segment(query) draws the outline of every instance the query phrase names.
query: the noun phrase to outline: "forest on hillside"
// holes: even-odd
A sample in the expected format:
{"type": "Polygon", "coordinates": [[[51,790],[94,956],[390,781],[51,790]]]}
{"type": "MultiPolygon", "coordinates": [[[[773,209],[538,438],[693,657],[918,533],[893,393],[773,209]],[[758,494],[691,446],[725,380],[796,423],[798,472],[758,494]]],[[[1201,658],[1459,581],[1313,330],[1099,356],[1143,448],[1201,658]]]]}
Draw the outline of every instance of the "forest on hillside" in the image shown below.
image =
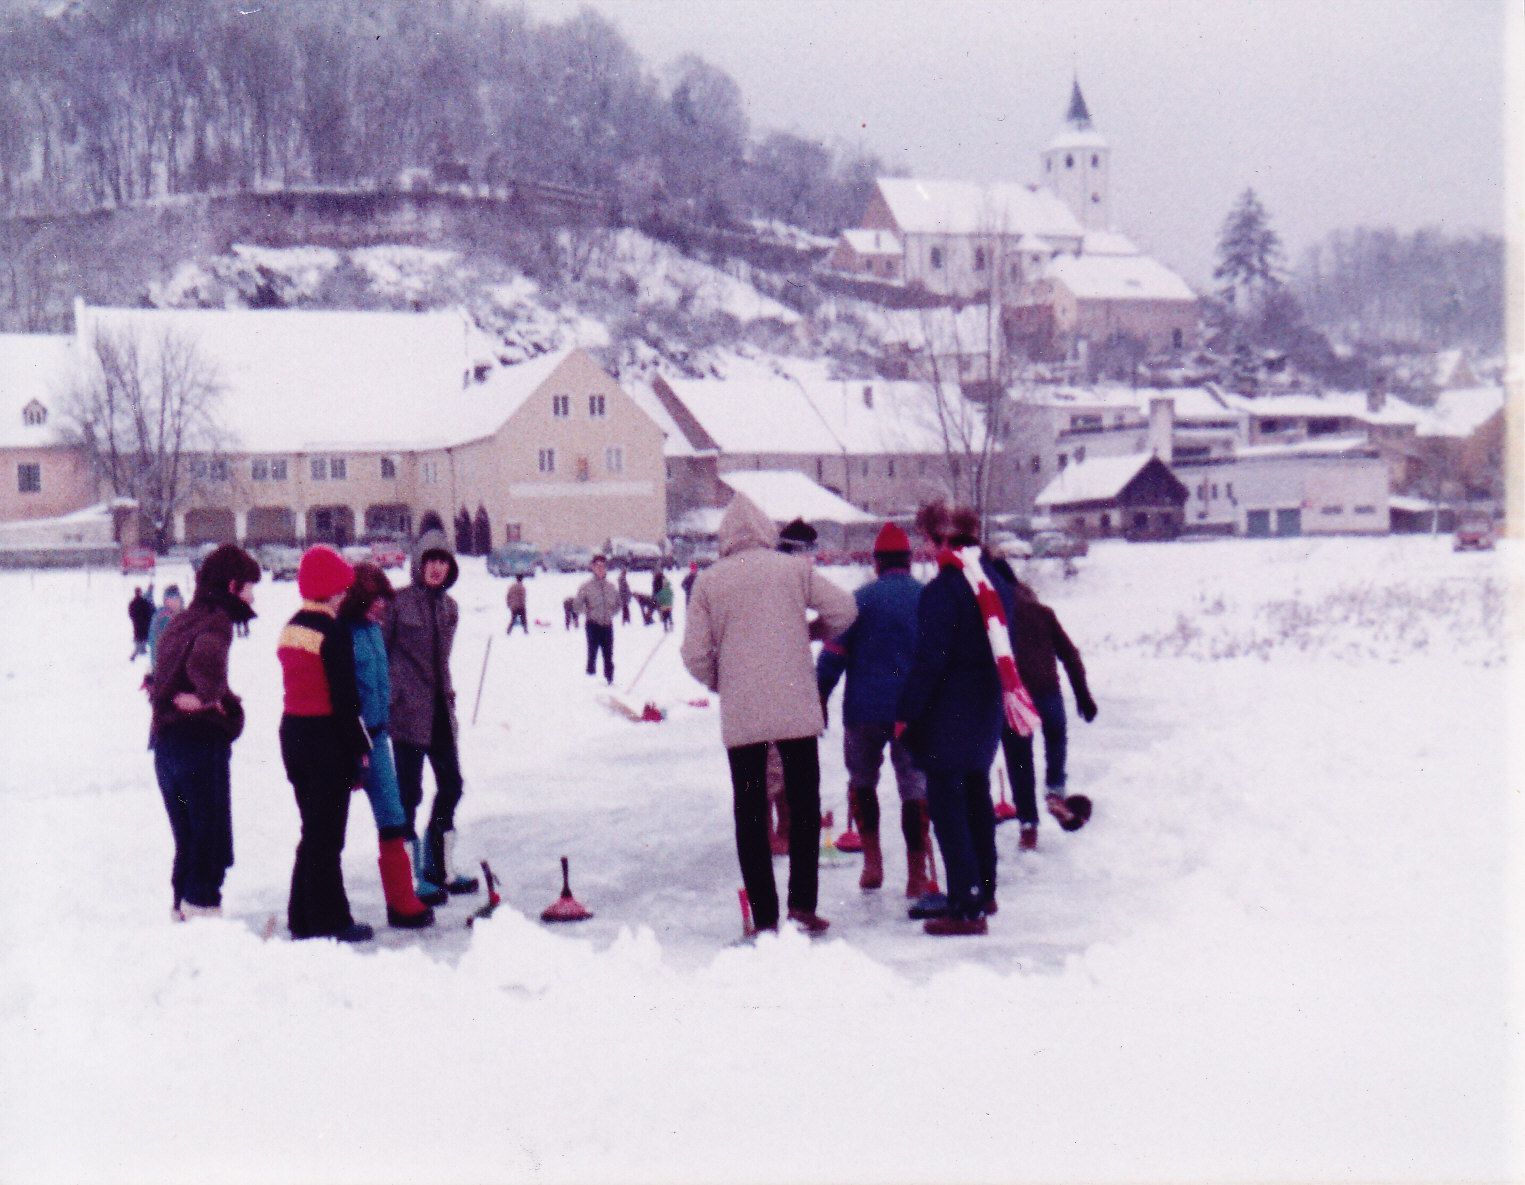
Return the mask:
{"type": "Polygon", "coordinates": [[[478,0],[260,0],[62,0],[51,4],[12,2],[0,20],[0,213],[44,215],[179,194],[298,185],[388,185],[414,167],[490,185],[526,177],[609,193],[628,220],[656,211],[712,225],[759,217],[827,233],[856,221],[881,165],[871,157],[789,133],[751,129],[741,89],[727,73],[690,54],[654,73],[611,23],[589,8],[561,23],[536,24],[522,6],[478,0]]]}

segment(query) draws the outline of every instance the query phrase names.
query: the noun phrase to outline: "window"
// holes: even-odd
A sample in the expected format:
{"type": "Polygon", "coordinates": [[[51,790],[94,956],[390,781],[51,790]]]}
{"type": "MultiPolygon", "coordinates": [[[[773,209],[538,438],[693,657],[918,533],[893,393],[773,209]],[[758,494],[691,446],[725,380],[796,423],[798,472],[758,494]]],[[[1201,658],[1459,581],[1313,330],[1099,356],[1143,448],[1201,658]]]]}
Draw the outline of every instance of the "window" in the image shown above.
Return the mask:
{"type": "Polygon", "coordinates": [[[269,462],[270,468],[270,480],[283,482],[288,480],[288,463],[286,459],[273,459],[269,462]]]}
{"type": "Polygon", "coordinates": [[[1272,418],[1266,418],[1261,420],[1261,430],[1265,432],[1275,432],[1280,430],[1281,426],[1280,422],[1276,419],[1272,418]]]}
{"type": "Polygon", "coordinates": [[[887,477],[893,479],[895,476],[895,462],[893,458],[889,458],[886,463],[887,477]]]}
{"type": "Polygon", "coordinates": [[[976,247],[974,254],[974,271],[984,271],[986,267],[986,255],[984,247],[976,247]]]}
{"type": "Polygon", "coordinates": [[[1074,458],[1077,464],[1084,461],[1086,453],[1085,446],[1080,446],[1075,451],[1074,458]]]}
{"type": "Polygon", "coordinates": [[[1145,512],[1137,512],[1134,516],[1134,527],[1141,530],[1148,528],[1148,514],[1145,512]]]}
{"type": "Polygon", "coordinates": [[[623,446],[610,446],[605,448],[605,466],[608,473],[615,474],[623,473],[623,446]]]}
{"type": "Polygon", "coordinates": [[[870,461],[866,459],[861,462],[861,476],[866,477],[870,475],[870,461]]]}
{"type": "Polygon", "coordinates": [[[383,480],[392,480],[397,478],[397,465],[395,459],[386,457],[380,459],[380,475],[383,480]]]}
{"type": "Polygon", "coordinates": [[[555,448],[541,448],[538,452],[538,468],[540,473],[555,473],[555,448]]]}
{"type": "Polygon", "coordinates": [[[816,479],[819,483],[823,478],[823,459],[817,458],[815,463],[816,473],[816,479]]]}
{"type": "Polygon", "coordinates": [[[930,248],[929,255],[929,266],[935,270],[940,270],[943,265],[943,259],[942,248],[934,246],[930,248]]]}
{"type": "Polygon", "coordinates": [[[1045,172],[1052,172],[1052,160],[1045,160],[1045,172]]]}
{"type": "Polygon", "coordinates": [[[1343,513],[1343,507],[1339,505],[1325,505],[1320,508],[1320,514],[1324,516],[1335,516],[1343,513]]]}
{"type": "Polygon", "coordinates": [[[313,481],[326,481],[328,476],[328,461],[326,457],[315,457],[310,459],[310,473],[313,481]]]}
{"type": "Polygon", "coordinates": [[[1106,513],[1102,513],[1099,517],[1099,525],[1103,533],[1110,531],[1110,514],[1106,513]]]}
{"type": "Polygon", "coordinates": [[[505,543],[511,543],[522,542],[522,523],[516,522],[505,524],[505,543]]]}
{"type": "Polygon", "coordinates": [[[1359,505],[1354,508],[1354,514],[1359,515],[1375,515],[1377,512],[1376,507],[1371,505],[1359,505]]]}
{"type": "Polygon", "coordinates": [[[1057,465],[1059,470],[1062,471],[1066,468],[1069,459],[1067,454],[1063,453],[1059,453],[1057,457],[1057,465]]]}
{"type": "Polygon", "coordinates": [[[1232,483],[1230,482],[1225,484],[1225,495],[1228,499],[1232,500],[1234,496],[1233,491],[1232,483]]]}
{"type": "Polygon", "coordinates": [[[40,493],[42,488],[40,463],[19,463],[17,467],[18,481],[18,493],[40,493]]]}
{"type": "Polygon", "coordinates": [[[251,477],[253,481],[268,481],[270,477],[270,461],[263,459],[256,459],[251,462],[251,477]]]}
{"type": "Polygon", "coordinates": [[[209,463],[209,476],[212,481],[230,481],[231,474],[230,463],[224,458],[214,458],[209,463]]]}
{"type": "Polygon", "coordinates": [[[1072,154],[1066,154],[1065,161],[1065,166],[1068,170],[1074,168],[1074,158],[1072,154]]]}
{"type": "Polygon", "coordinates": [[[206,480],[209,475],[209,468],[206,459],[193,459],[190,464],[190,469],[192,478],[198,480],[206,480]]]}
{"type": "Polygon", "coordinates": [[[1091,162],[1092,167],[1099,167],[1099,154],[1092,153],[1091,162]]]}
{"type": "Polygon", "coordinates": [[[918,465],[918,476],[926,476],[928,471],[928,461],[924,458],[919,460],[918,465]]]}
{"type": "Polygon", "coordinates": [[[1091,200],[1092,204],[1099,204],[1101,199],[1098,193],[1092,193],[1091,200]]]}
{"type": "Polygon", "coordinates": [[[1172,347],[1176,349],[1181,349],[1184,345],[1184,337],[1183,330],[1178,327],[1172,330],[1172,347]]]}
{"type": "Polygon", "coordinates": [[[606,414],[606,396],[600,394],[589,396],[589,414],[591,418],[603,418],[606,414]]]}
{"type": "Polygon", "coordinates": [[[1210,495],[1212,499],[1217,499],[1219,495],[1218,490],[1218,485],[1215,483],[1210,486],[1211,491],[1210,495]]]}
{"type": "Polygon", "coordinates": [[[1042,464],[1041,455],[1032,455],[1030,459],[1030,472],[1034,474],[1041,474],[1042,464]]]}
{"type": "Polygon", "coordinates": [[[345,458],[339,457],[334,457],[329,459],[329,471],[331,479],[337,481],[346,480],[347,474],[347,463],[345,458]]]}
{"type": "Polygon", "coordinates": [[[557,418],[565,418],[569,417],[570,411],[570,397],[567,395],[553,395],[553,416],[557,418]]]}
{"type": "Polygon", "coordinates": [[[425,461],[420,464],[420,475],[422,483],[428,485],[438,484],[439,478],[438,463],[433,461],[425,461]]]}
{"type": "Polygon", "coordinates": [[[34,399],[27,404],[23,411],[23,420],[25,425],[36,426],[43,424],[47,417],[47,409],[38,401],[34,399]]]}

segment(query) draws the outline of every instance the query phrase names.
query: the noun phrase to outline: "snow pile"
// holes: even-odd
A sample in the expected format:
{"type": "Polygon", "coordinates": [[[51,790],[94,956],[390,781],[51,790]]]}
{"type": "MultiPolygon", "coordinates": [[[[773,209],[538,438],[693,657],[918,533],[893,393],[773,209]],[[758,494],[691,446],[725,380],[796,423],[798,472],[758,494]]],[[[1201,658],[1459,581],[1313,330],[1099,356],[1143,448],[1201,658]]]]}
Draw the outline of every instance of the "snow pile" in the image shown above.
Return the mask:
{"type": "Polygon", "coordinates": [[[604,280],[612,287],[628,286],[640,305],[670,308],[694,317],[724,315],[742,324],[759,320],[772,320],[791,325],[800,322],[800,314],[765,295],[744,280],[712,266],[692,260],[638,232],[628,229],[617,232],[610,247],[604,280]]]}
{"type": "MultiPolygon", "coordinates": [[[[1447,587],[1460,614],[1450,636],[1487,623],[1461,588],[1519,577],[1517,554],[1453,555],[1443,541],[1420,538],[1097,546],[1070,580],[1041,562],[1028,570],[1084,651],[1101,717],[1071,726],[1071,786],[1096,798],[1097,817],[1074,836],[1044,825],[1038,852],[1017,854],[1013,828],[1000,829],[1001,908],[986,939],[933,941],[904,919],[904,850],[889,826],[884,891],[860,893],[855,859],[829,853],[821,870],[822,942],[788,932],[739,947],[729,789],[713,698],[692,683],[657,627],[616,627],[617,693],[650,661],[627,702],[662,705],[666,722],[632,725],[602,702],[609,689],[583,674],[583,637],[560,627],[560,603],[582,577],[541,575],[528,582],[532,634],[504,639],[503,583],[463,560],[455,664],[467,789],[458,821],[467,857],[488,856],[504,880],[505,907],[468,932],[459,900],[422,936],[384,931],[370,951],[259,936],[284,905],[297,821],[275,741],[281,689],[273,642],[297,598],[291,584],[260,585],[251,637],[234,645],[232,677],[250,717],[234,758],[236,856],[223,921],[168,923],[168,836],[147,753],[124,612],[132,581],[101,573],[0,573],[0,713],[14,742],[0,771],[11,888],[0,911],[0,1039],[13,1072],[0,1079],[0,1176],[25,1181],[733,1181],[1503,1179],[1519,1169],[1509,1142],[1509,1060],[1521,1050],[1507,979],[1507,670],[1474,646],[1350,650],[1383,608],[1412,612],[1439,633],[1447,587]],[[1158,654],[1140,640],[1181,616],[1251,626],[1280,602],[1309,605],[1321,644],[1270,646],[1255,663],[1158,654]],[[561,853],[593,921],[556,931],[533,920],[558,892],[561,853]],[[1359,612],[1315,609],[1363,586],[1373,590],[1359,612]],[[35,605],[68,628],[40,631],[35,605]]],[[[356,797],[344,859],[356,916],[379,921],[374,829],[356,797]]],[[[821,743],[823,802],[844,817],[840,730],[821,743]]],[[[190,574],[168,561],[157,575],[187,586],[190,574]]]]}
{"type": "Polygon", "coordinates": [[[508,366],[548,352],[579,346],[596,348],[608,345],[611,338],[605,325],[582,314],[574,307],[553,308],[546,302],[537,283],[525,276],[487,288],[487,304],[476,310],[477,322],[501,343],[498,360],[508,366]]]}
{"type": "Polygon", "coordinates": [[[384,245],[350,251],[350,260],[368,279],[372,291],[384,299],[395,304],[423,307],[436,305],[441,292],[455,291],[458,284],[461,261],[458,252],[399,245],[384,245]]]}

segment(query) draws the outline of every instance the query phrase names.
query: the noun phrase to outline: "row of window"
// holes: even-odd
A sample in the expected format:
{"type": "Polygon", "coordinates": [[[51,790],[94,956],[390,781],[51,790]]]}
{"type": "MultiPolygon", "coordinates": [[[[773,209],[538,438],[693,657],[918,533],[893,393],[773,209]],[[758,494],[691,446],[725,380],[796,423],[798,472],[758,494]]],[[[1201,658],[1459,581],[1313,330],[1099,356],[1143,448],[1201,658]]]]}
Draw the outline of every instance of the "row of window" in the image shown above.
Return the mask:
{"type": "MultiPolygon", "coordinates": [[[[622,446],[607,446],[604,451],[604,470],[610,474],[620,474],[624,472],[624,455],[622,446]]],[[[557,448],[539,448],[537,461],[539,473],[554,475],[557,471],[557,448]]],[[[579,457],[576,463],[575,475],[578,481],[588,481],[591,475],[589,461],[584,457],[579,457]]]]}
{"type": "MultiPolygon", "coordinates": [[[[1065,169],[1073,169],[1075,166],[1075,158],[1073,153],[1067,153],[1065,157],[1065,169]]],[[[1091,158],[1091,166],[1095,168],[1099,167],[1099,154],[1092,153],[1091,158]]],[[[1045,172],[1052,172],[1052,159],[1045,162],[1045,172]]]]}
{"type": "MultiPolygon", "coordinates": [[[[345,481],[348,475],[348,458],[341,456],[319,456],[309,458],[309,474],[312,481],[345,481]]],[[[286,458],[255,458],[250,461],[250,478],[257,482],[283,482],[289,480],[289,466],[286,458]]],[[[196,479],[206,481],[229,481],[232,476],[232,463],[224,458],[196,458],[191,461],[191,474],[196,479]]],[[[397,461],[392,458],[379,458],[380,477],[386,481],[397,478],[397,461]]]]}
{"type": "MultiPolygon", "coordinates": [[[[897,466],[895,458],[891,457],[885,460],[885,477],[892,479],[897,476],[897,466]]],[[[871,461],[867,458],[858,462],[859,475],[866,478],[871,476],[871,461]]],[[[825,459],[817,458],[815,464],[817,482],[823,482],[825,478],[825,459]]],[[[929,461],[925,458],[919,458],[917,462],[917,475],[925,477],[929,471],[929,461]]]]}
{"type": "MultiPolygon", "coordinates": [[[[928,256],[928,265],[931,270],[942,270],[945,262],[944,249],[939,246],[930,246],[928,256]]],[[[973,270],[977,272],[986,271],[988,264],[988,256],[985,247],[976,247],[974,251],[973,270]]],[[[1019,280],[1021,275],[1020,259],[1013,257],[1008,264],[1008,279],[1019,280]]]]}
{"type": "MultiPolygon", "coordinates": [[[[1337,516],[1342,514],[1346,511],[1342,505],[1331,505],[1320,506],[1320,514],[1324,516],[1337,516]]],[[[1373,505],[1357,505],[1352,508],[1352,512],[1357,515],[1367,516],[1377,514],[1377,508],[1373,505]]]]}
{"type": "MultiPolygon", "coordinates": [[[[1219,487],[1217,483],[1211,483],[1204,481],[1199,483],[1196,492],[1197,499],[1203,501],[1219,499],[1219,487]]],[[[1234,496],[1232,482],[1226,482],[1224,486],[1224,497],[1232,500],[1234,496]]]]}
{"type": "MultiPolygon", "coordinates": [[[[552,410],[554,418],[569,418],[571,414],[571,396],[562,394],[552,396],[552,410]]],[[[603,418],[607,415],[606,402],[606,396],[601,394],[588,395],[588,414],[590,418],[603,418]]]]}

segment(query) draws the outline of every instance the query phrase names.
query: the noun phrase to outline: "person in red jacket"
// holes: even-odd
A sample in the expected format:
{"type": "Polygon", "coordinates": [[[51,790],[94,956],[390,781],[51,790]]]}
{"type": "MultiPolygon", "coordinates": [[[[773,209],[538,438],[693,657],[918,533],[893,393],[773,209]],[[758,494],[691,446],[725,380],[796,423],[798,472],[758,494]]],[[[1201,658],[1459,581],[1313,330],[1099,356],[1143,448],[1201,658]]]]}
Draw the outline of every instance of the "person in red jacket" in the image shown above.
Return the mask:
{"type": "Polygon", "coordinates": [[[298,586],[303,605],[282,630],[277,650],[283,673],[284,711],[280,726],[281,753],[301,817],[301,836],[296,851],[288,907],[288,925],[293,938],[331,937],[347,943],[371,940],[373,927],[353,920],[344,888],[341,865],[350,794],[361,782],[371,744],[362,720],[351,632],[337,617],[338,608],[354,580],[354,570],[336,551],[321,545],[308,549],[299,563],[298,586]]]}

